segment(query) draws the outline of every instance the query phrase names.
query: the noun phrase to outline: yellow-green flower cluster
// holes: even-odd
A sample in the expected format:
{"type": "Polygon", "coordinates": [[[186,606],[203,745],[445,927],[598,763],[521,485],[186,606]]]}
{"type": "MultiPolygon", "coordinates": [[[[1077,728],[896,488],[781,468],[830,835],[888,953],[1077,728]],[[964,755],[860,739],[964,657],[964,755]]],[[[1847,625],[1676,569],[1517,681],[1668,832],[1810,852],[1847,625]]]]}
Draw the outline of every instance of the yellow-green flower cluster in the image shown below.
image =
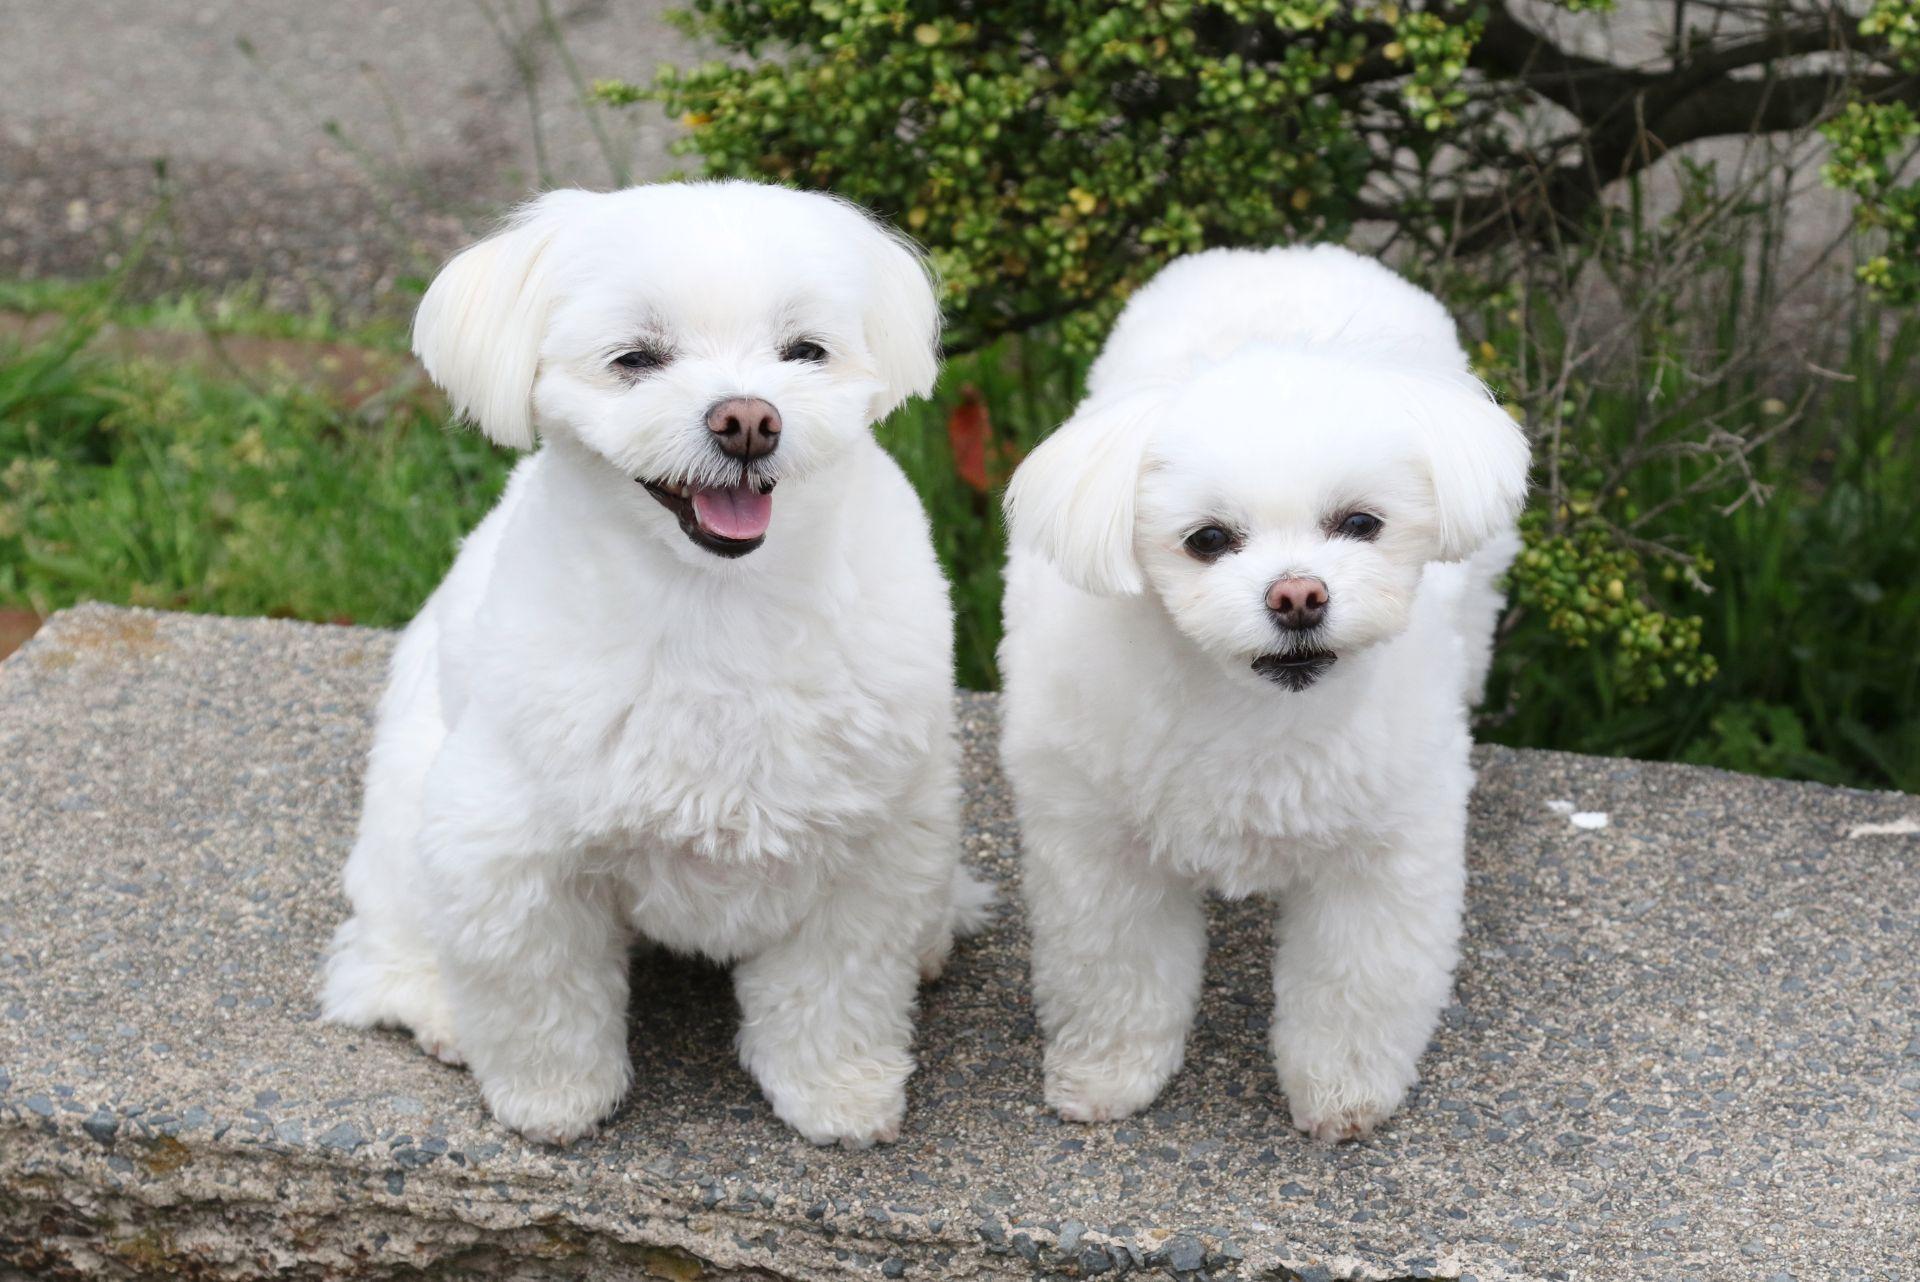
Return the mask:
{"type": "MultiPolygon", "coordinates": [[[[1920,183],[1898,184],[1897,176],[1920,144],[1920,120],[1906,103],[1895,101],[1853,102],[1821,129],[1832,148],[1832,158],[1822,171],[1828,184],[1857,196],[1857,219],[1862,228],[1880,237],[1881,251],[1862,264],[1857,274],[1877,293],[1898,302],[1920,301],[1920,183]]],[[[1883,46],[1895,61],[1920,74],[1920,0],[1876,0],[1858,24],[1861,35],[1883,46]]]]}
{"type": "Polygon", "coordinates": [[[1424,128],[1434,132],[1455,124],[1455,111],[1467,101],[1460,84],[1472,46],[1480,34],[1481,24],[1476,17],[1465,21],[1449,20],[1429,11],[1399,14],[1395,39],[1384,52],[1399,52],[1411,72],[1402,89],[1403,99],[1424,128]]]}
{"type": "MultiPolygon", "coordinates": [[[[1703,621],[1699,615],[1682,616],[1664,611],[1651,604],[1647,569],[1641,558],[1597,521],[1577,521],[1556,531],[1546,513],[1536,510],[1522,518],[1524,548],[1509,573],[1512,603],[1536,613],[1573,649],[1591,649],[1607,657],[1615,690],[1625,702],[1643,702],[1672,683],[1691,686],[1713,679],[1718,667],[1713,656],[1701,651],[1703,621]]],[[[1679,576],[1670,566],[1662,574],[1669,583],[1679,576]]],[[[1711,565],[1697,565],[1699,573],[1710,572],[1711,565]]]]}
{"type": "Polygon", "coordinates": [[[1875,0],[1859,24],[1861,34],[1884,42],[1892,52],[1911,63],[1920,63],[1920,0],[1875,0]]]}

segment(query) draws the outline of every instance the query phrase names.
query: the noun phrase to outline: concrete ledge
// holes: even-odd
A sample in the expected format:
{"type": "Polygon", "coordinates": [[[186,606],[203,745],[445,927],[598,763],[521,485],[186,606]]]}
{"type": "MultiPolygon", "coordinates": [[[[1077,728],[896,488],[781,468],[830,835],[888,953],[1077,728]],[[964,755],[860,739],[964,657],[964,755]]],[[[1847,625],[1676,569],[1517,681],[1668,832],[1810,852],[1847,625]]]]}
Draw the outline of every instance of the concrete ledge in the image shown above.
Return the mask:
{"type": "MultiPolygon", "coordinates": [[[[1484,749],[1474,815],[1470,932],[1457,991],[1411,1106],[1366,1144],[1318,1149],[1291,1132],[1265,1055],[1268,930],[1258,905],[1218,905],[1206,998],[1185,1071],[1149,1116],[1095,1129],[1061,1125],[1037,1109],[1039,1049],[1024,979],[1024,926],[1012,907],[926,995],[906,1137],[868,1155],[814,1150],[778,1125],[732,1057],[733,1001],[720,971],[657,955],[635,960],[637,1092],[604,1136],[565,1152],[531,1147],[488,1120],[466,1075],[430,1062],[399,1034],[357,1035],[316,1023],[310,976],[341,905],[333,886],[355,819],[360,758],[391,637],[376,632],[87,608],[58,615],[0,673],[0,1270],[52,1276],[996,1278],[1152,1274],[1197,1278],[1912,1278],[1920,1221],[1920,799],[1764,781],[1697,769],[1484,749]],[[1609,816],[1605,828],[1577,828],[1554,802],[1609,816]]],[[[1009,883],[1015,837],[991,758],[992,701],[968,696],[969,859],[1009,883]]]]}

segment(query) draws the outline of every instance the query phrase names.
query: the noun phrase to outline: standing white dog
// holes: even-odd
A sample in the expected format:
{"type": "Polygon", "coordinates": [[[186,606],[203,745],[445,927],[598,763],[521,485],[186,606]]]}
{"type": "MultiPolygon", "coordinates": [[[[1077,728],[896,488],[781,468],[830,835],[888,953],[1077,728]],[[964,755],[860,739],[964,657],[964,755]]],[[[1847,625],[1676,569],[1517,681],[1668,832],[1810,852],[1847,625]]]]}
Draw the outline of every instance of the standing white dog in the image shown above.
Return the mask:
{"type": "Polygon", "coordinates": [[[544,448],[524,462],[399,645],[379,712],[359,836],[344,873],[355,915],[338,930],[324,980],[324,1015],[350,1025],[405,1025],[430,1054],[471,1067],[495,1116],[533,1139],[561,1143],[589,1132],[627,1091],[627,947],[636,936],[736,963],[740,1055],[780,1117],[810,1140],[860,1146],[895,1137],[902,1119],[916,981],[939,970],[955,932],[983,909],[986,895],[958,867],[958,773],[951,721],[951,611],[922,510],[904,477],[871,437],[870,424],[935,379],[938,309],[920,258],[854,208],[828,197],[739,182],[547,194],[523,208],[504,230],[453,258],[426,293],[415,324],[415,351],[460,412],[504,445],[544,448]]]}
{"type": "Polygon", "coordinates": [[[1296,1126],[1325,1141],[1362,1136],[1399,1105],[1447,996],[1461,922],[1469,739],[1466,709],[1483,682],[1499,600],[1492,583],[1516,548],[1511,524],[1525,493],[1525,437],[1470,374],[1452,322],[1436,300],[1370,260],[1328,248],[1201,253],[1172,265],[1131,301],[1090,377],[1087,402],[1019,468],[1007,496],[1014,541],[1006,603],[1004,753],[1022,824],[1038,1015],[1046,1032],[1045,1097],[1066,1119],[1120,1118],[1148,1104],[1180,1067],[1206,955],[1203,894],[1280,896],[1271,1047],[1296,1126]]]}

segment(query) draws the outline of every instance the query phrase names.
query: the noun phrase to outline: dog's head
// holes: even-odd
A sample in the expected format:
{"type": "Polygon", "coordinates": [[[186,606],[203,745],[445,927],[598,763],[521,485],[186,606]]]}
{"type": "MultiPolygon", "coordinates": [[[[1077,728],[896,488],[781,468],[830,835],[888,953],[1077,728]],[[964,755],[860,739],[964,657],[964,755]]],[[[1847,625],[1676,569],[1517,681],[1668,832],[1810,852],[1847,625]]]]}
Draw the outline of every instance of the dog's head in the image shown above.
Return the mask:
{"type": "Polygon", "coordinates": [[[1524,435],[1469,374],[1456,370],[1398,368],[1326,354],[1256,344],[1179,382],[1101,392],[1025,461],[1009,490],[1013,538],[1045,555],[1076,587],[1099,594],[1155,593],[1176,626],[1202,650],[1238,671],[1252,670],[1289,690],[1302,690],[1336,669],[1336,661],[1404,631],[1424,563],[1465,558],[1512,519],[1524,495],[1528,453],[1524,435]]]}
{"type": "Polygon", "coordinates": [[[646,186],[614,192],[555,191],[522,206],[501,231],[452,258],[431,285],[415,318],[414,351],[460,413],[501,444],[528,449],[538,433],[577,441],[634,482],[633,494],[664,534],[726,558],[751,552],[767,538],[777,483],[801,480],[831,464],[875,421],[908,397],[929,391],[935,376],[938,309],[924,264],[910,246],[852,206],[831,197],[742,182],[646,186]]]}

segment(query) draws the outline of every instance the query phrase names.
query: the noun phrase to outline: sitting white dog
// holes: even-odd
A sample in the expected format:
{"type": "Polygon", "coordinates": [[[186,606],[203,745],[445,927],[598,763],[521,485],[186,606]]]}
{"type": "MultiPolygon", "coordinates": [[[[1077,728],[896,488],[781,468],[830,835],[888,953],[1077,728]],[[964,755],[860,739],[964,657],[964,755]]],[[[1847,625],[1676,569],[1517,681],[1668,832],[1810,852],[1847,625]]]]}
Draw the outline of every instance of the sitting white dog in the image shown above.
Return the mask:
{"type": "Polygon", "coordinates": [[[918,255],[852,207],[828,197],[741,182],[545,194],[443,268],[419,307],[414,349],[459,410],[498,442],[524,448],[543,437],[398,645],[371,752],[360,832],[343,879],[355,915],[339,929],[324,978],[324,1015],[349,1025],[405,1025],[432,1055],[471,1067],[495,1116],[533,1139],[561,1143],[589,1132],[627,1091],[627,950],[636,937],[736,964],[740,1055],[780,1117],[811,1141],[861,1146],[895,1137],[902,1119],[917,980],[940,969],[955,930],[981,913],[986,895],[958,866],[958,757],[951,726],[951,609],[919,501],[868,428],[935,378],[938,308],[918,255]]]}
{"type": "Polygon", "coordinates": [[[1150,1103],[1181,1065],[1206,955],[1203,894],[1279,896],[1272,1050],[1296,1126],[1325,1141],[1365,1135],[1401,1102],[1448,994],[1462,916],[1469,735],[1466,709],[1483,682],[1500,601],[1492,583],[1517,547],[1511,525],[1524,496],[1529,451],[1524,436],[1471,375],[1451,321],[1437,301],[1371,260],[1326,248],[1206,252],[1174,263],[1131,300],[1090,376],[1088,400],[1018,470],[1007,497],[1014,544],[1006,602],[1004,752],[1022,827],[1037,1010],[1046,1035],[1045,1098],[1068,1120],[1121,1118],[1150,1103]]]}

